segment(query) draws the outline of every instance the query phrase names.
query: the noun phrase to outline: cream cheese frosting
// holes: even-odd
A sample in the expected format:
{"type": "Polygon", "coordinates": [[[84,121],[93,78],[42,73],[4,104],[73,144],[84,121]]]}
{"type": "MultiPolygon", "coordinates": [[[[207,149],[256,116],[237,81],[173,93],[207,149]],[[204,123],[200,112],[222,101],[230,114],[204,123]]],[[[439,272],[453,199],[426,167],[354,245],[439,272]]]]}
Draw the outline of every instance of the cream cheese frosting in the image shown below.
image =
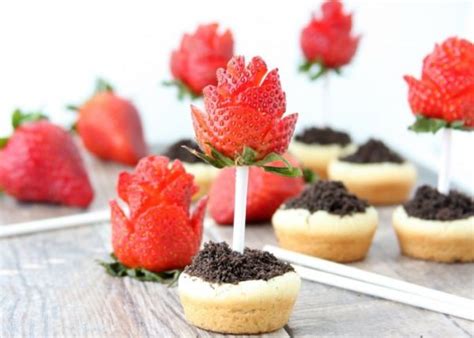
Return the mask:
{"type": "Polygon", "coordinates": [[[393,213],[393,222],[398,229],[408,232],[414,232],[428,234],[433,236],[448,237],[472,238],[474,241],[474,216],[464,219],[444,221],[434,220],[426,220],[409,216],[403,207],[399,205],[393,213]]]}
{"type": "Polygon", "coordinates": [[[369,163],[363,164],[335,160],[330,163],[328,171],[331,178],[335,179],[344,178],[344,180],[352,180],[360,182],[366,181],[372,183],[379,181],[386,181],[397,180],[397,178],[402,177],[407,180],[415,181],[416,177],[416,170],[413,164],[406,162],[400,164],[388,162],[378,163],[369,163]]]}
{"type": "Polygon", "coordinates": [[[320,145],[322,144],[307,144],[297,141],[293,141],[289,147],[289,151],[302,160],[314,161],[320,163],[325,163],[337,157],[347,155],[355,151],[357,147],[353,144],[349,144],[345,146],[342,146],[338,144],[320,145]],[[317,157],[314,155],[317,154],[317,157]]]}
{"type": "Polygon", "coordinates": [[[371,233],[377,225],[378,221],[377,211],[372,207],[368,207],[365,211],[343,216],[328,213],[327,211],[319,210],[313,213],[305,209],[278,209],[273,216],[272,221],[273,225],[282,230],[308,233],[306,232],[314,233],[329,232],[333,234],[344,235],[348,235],[355,232],[360,233],[371,233]]]}
{"type": "Polygon", "coordinates": [[[266,299],[281,298],[283,293],[286,296],[291,295],[296,297],[299,291],[301,283],[299,275],[295,272],[288,272],[282,275],[274,277],[268,280],[255,280],[243,281],[236,284],[226,283],[211,283],[206,281],[199,277],[192,276],[186,273],[182,273],[179,279],[179,292],[195,299],[218,301],[228,301],[233,300],[240,301],[243,299],[255,298],[266,299]]]}

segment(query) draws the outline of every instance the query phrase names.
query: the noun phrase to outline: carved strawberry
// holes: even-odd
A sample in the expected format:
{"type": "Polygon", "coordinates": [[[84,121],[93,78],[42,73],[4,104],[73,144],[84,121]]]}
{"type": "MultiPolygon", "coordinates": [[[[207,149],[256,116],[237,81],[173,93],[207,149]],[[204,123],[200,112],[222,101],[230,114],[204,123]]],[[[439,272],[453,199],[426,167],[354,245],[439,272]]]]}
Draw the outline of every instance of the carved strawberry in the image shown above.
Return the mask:
{"type": "Polygon", "coordinates": [[[150,156],[141,159],[133,173],[122,173],[119,178],[118,187],[118,194],[123,201],[128,204],[129,216],[126,216],[116,201],[111,201],[112,242],[115,256],[121,263],[130,268],[142,268],[156,272],[182,268],[190,263],[192,258],[198,251],[202,237],[202,226],[207,198],[201,199],[197,204],[194,211],[190,213],[191,198],[198,188],[193,181],[193,176],[187,173],[181,163],[177,160],[170,164],[168,158],[160,156],[150,156]]]}
{"type": "MultiPolygon", "coordinates": [[[[204,96],[205,112],[192,105],[192,117],[197,141],[204,152],[201,156],[210,163],[218,167],[238,165],[263,165],[274,160],[281,159],[280,155],[286,151],[294,130],[297,119],[297,114],[291,114],[283,117],[286,109],[286,99],[280,83],[277,69],[272,70],[265,76],[267,69],[265,62],[259,57],[254,57],[247,66],[243,56],[235,56],[229,62],[226,70],[220,68],[217,72],[218,86],[209,86],[204,89],[204,96]]],[[[282,172],[284,168],[277,170],[282,172]]]]}
{"type": "Polygon", "coordinates": [[[300,42],[303,53],[306,59],[306,63],[301,66],[301,71],[310,71],[313,65],[317,64],[320,67],[317,73],[310,75],[313,80],[332,69],[339,72],[339,68],[349,63],[353,57],[357,49],[360,38],[351,35],[352,23],[352,14],[345,14],[343,11],[343,5],[339,0],[324,1],[321,8],[322,12],[322,17],[313,16],[311,20],[301,33],[300,42]]]}
{"type": "Polygon", "coordinates": [[[185,34],[182,39],[179,49],[172,52],[170,64],[172,74],[176,82],[166,83],[179,86],[179,97],[181,98],[187,93],[194,97],[201,95],[205,86],[212,84],[216,85],[216,72],[218,68],[224,67],[233,55],[233,40],[232,33],[228,30],[224,31],[221,35],[218,31],[219,25],[216,23],[205,25],[200,25],[193,34],[185,34]]]}
{"type": "Polygon", "coordinates": [[[468,128],[474,128],[474,44],[464,39],[453,37],[448,39],[440,45],[436,45],[432,53],[426,56],[423,62],[422,76],[420,80],[408,75],[404,77],[409,87],[408,99],[413,113],[418,117],[417,122],[411,127],[416,131],[430,131],[434,132],[443,127],[468,128]]]}

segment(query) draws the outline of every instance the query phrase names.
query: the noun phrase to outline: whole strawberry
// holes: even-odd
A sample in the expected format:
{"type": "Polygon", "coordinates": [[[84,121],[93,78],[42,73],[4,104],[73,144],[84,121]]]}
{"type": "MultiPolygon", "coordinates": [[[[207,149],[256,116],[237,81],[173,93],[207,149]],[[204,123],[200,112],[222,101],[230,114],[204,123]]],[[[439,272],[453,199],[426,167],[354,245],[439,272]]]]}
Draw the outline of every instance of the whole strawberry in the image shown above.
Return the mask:
{"type": "Polygon", "coordinates": [[[349,63],[353,57],[357,49],[360,37],[351,36],[352,22],[352,15],[343,13],[343,6],[341,2],[337,0],[324,1],[321,8],[322,12],[322,17],[313,16],[308,25],[302,30],[300,40],[301,47],[307,62],[301,66],[301,71],[309,71],[313,64],[318,64],[320,68],[318,73],[312,75],[313,80],[331,69],[339,71],[339,68],[349,63]]]}
{"type": "Polygon", "coordinates": [[[193,176],[187,173],[181,163],[177,160],[172,163],[166,157],[158,156],[149,156],[140,160],[133,173],[122,173],[119,177],[117,190],[120,197],[128,206],[129,216],[125,215],[117,201],[111,201],[112,243],[115,255],[120,262],[130,268],[142,268],[155,272],[182,268],[190,263],[193,256],[197,253],[202,239],[203,221],[207,198],[201,199],[197,204],[193,213],[190,213],[191,197],[198,190],[193,181],[193,176]]]}
{"type": "Polygon", "coordinates": [[[13,113],[12,123],[15,129],[13,135],[8,139],[3,140],[3,147],[0,151],[0,188],[10,195],[21,201],[58,203],[70,206],[87,207],[93,199],[93,191],[80,154],[70,134],[62,128],[49,122],[40,114],[24,114],[18,110],[13,113]]]}
{"type": "Polygon", "coordinates": [[[193,97],[201,95],[204,87],[211,84],[216,85],[216,69],[224,67],[233,55],[233,40],[232,33],[228,30],[221,34],[218,33],[219,26],[216,22],[211,24],[198,26],[196,32],[192,34],[184,34],[179,49],[172,52],[170,64],[172,74],[175,80],[174,84],[179,85],[179,97],[183,97],[185,93],[189,93],[193,97]]]}
{"type": "Polygon", "coordinates": [[[285,94],[282,90],[277,69],[272,70],[267,75],[267,67],[264,61],[259,57],[254,57],[246,67],[244,56],[235,56],[229,62],[226,69],[219,69],[217,73],[218,86],[207,86],[204,90],[204,96],[205,112],[192,105],[192,117],[197,141],[204,153],[204,159],[217,167],[237,165],[260,165],[265,157],[267,161],[275,161],[275,156],[285,153],[293,133],[297,117],[296,113],[285,116],[286,106],[285,94]]]}
{"type": "Polygon", "coordinates": [[[139,159],[147,155],[147,149],[144,138],[140,117],[137,110],[131,102],[116,95],[113,91],[112,87],[99,79],[95,94],[85,103],[77,109],[79,114],[77,119],[76,128],[86,148],[92,153],[102,159],[114,161],[130,165],[136,164],[139,159]]]}
{"type": "Polygon", "coordinates": [[[404,77],[409,87],[408,99],[413,113],[419,117],[418,122],[411,128],[417,131],[436,131],[445,126],[451,127],[468,128],[474,128],[474,44],[464,39],[453,37],[448,39],[440,45],[436,45],[434,51],[425,57],[420,81],[409,75],[404,77]],[[437,119],[437,121],[428,121],[423,118],[437,119]]]}
{"type": "MultiPolygon", "coordinates": [[[[302,177],[286,177],[265,171],[261,168],[257,167],[250,167],[246,217],[247,222],[260,222],[269,221],[277,208],[286,200],[299,194],[304,188],[305,183],[302,177]]],[[[225,168],[220,171],[211,188],[209,194],[209,211],[212,218],[219,224],[232,224],[234,215],[235,187],[235,168],[225,168]]],[[[292,165],[298,166],[297,161],[288,155],[284,157],[290,161],[292,165]]],[[[281,167],[285,165],[281,161],[270,163],[274,166],[281,167]]]]}

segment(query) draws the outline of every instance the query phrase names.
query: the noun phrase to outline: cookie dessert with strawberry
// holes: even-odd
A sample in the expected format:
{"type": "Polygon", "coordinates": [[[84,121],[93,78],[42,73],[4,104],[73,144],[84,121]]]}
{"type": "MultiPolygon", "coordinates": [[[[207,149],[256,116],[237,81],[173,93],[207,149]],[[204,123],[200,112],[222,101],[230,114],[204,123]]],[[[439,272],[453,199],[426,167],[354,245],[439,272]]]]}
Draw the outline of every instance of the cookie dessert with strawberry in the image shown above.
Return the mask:
{"type": "Polygon", "coordinates": [[[364,259],[370,247],[378,222],[377,211],[365,201],[350,193],[341,181],[318,181],[304,190],[300,195],[284,203],[275,213],[272,218],[272,224],[281,247],[290,250],[338,262],[352,262],[364,259]]]}
{"type": "Polygon", "coordinates": [[[331,74],[340,74],[342,68],[350,63],[356,52],[360,38],[352,34],[352,14],[345,13],[342,2],[335,0],[322,2],[320,15],[313,15],[310,21],[301,32],[300,44],[304,57],[304,61],[300,67],[300,71],[308,74],[309,79],[313,81],[319,79],[323,80],[320,115],[320,127],[308,127],[297,134],[290,147],[290,151],[301,161],[303,165],[317,172],[320,177],[327,178],[327,169],[330,162],[340,156],[348,155],[354,151],[356,147],[352,144],[350,136],[345,132],[329,127],[329,122],[331,115],[330,80],[331,74]]]}
{"type": "Polygon", "coordinates": [[[305,129],[300,133],[296,135],[290,146],[290,152],[296,156],[306,168],[313,170],[320,178],[325,179],[328,177],[327,169],[331,161],[339,157],[353,153],[356,149],[356,145],[353,144],[351,138],[348,133],[336,130],[329,127],[310,127],[305,129]]]}
{"type": "Polygon", "coordinates": [[[408,100],[417,121],[409,128],[416,132],[442,132],[442,143],[437,188],[426,186],[419,187],[413,199],[396,209],[392,218],[402,254],[415,258],[440,262],[474,262],[474,199],[470,196],[450,189],[450,161],[451,139],[453,131],[474,131],[474,43],[454,36],[435,46],[434,51],[424,58],[421,79],[417,79],[411,76],[404,76],[409,87],[408,100]]]}
{"type": "Polygon", "coordinates": [[[85,167],[79,151],[71,135],[63,128],[48,121],[46,117],[40,113],[25,113],[17,109],[12,116],[12,124],[14,131],[10,137],[0,139],[0,190],[20,201],[29,202],[43,202],[83,208],[89,206],[93,199],[94,193],[85,167]]]}
{"type": "Polygon", "coordinates": [[[220,68],[225,67],[227,63],[233,55],[234,51],[234,43],[232,33],[228,29],[219,34],[219,26],[216,22],[211,24],[199,25],[194,33],[190,34],[187,33],[183,35],[179,48],[172,52],[170,62],[170,66],[173,77],[173,81],[165,81],[163,85],[172,86],[176,86],[178,90],[178,98],[182,99],[187,95],[193,98],[202,96],[204,88],[208,85],[216,85],[217,81],[216,76],[216,71],[220,68]]]}
{"type": "Polygon", "coordinates": [[[214,331],[225,333],[251,334],[274,331],[282,327],[287,323],[300,287],[300,278],[291,265],[281,261],[268,252],[246,248],[243,253],[231,249],[227,243],[215,243],[211,242],[205,244],[203,249],[194,258],[192,264],[186,267],[179,280],[180,296],[185,312],[186,317],[196,326],[214,331]]]}
{"type": "Polygon", "coordinates": [[[147,148],[144,137],[140,116],[138,111],[131,101],[125,99],[116,94],[111,86],[103,80],[99,79],[96,85],[96,89],[92,97],[86,102],[78,107],[74,106],[69,106],[69,110],[75,110],[78,114],[75,127],[86,149],[96,156],[104,160],[113,161],[129,165],[134,165],[143,157],[147,155],[147,148]]]}
{"type": "Polygon", "coordinates": [[[414,165],[404,159],[397,153],[386,146],[382,141],[375,139],[369,139],[367,142],[359,147],[356,152],[350,155],[331,161],[328,170],[328,175],[331,180],[338,180],[343,182],[349,191],[375,205],[386,205],[402,203],[407,200],[412,189],[416,181],[416,169],[414,165]]]}
{"type": "MultiPolygon", "coordinates": [[[[249,173],[249,180],[246,210],[246,219],[248,223],[257,223],[270,221],[273,214],[284,201],[301,193],[305,185],[305,180],[301,177],[287,177],[266,171],[258,167],[251,167],[249,173]]],[[[209,192],[209,204],[208,208],[210,215],[217,224],[228,225],[232,224],[234,216],[235,188],[234,184],[236,172],[234,168],[224,168],[218,174],[209,192]]],[[[294,166],[298,168],[299,164],[290,154],[284,154],[285,158],[294,166]]],[[[270,166],[282,167],[285,165],[281,160],[269,163],[270,166]]]]}
{"type": "Polygon", "coordinates": [[[297,114],[286,115],[286,98],[281,86],[277,69],[268,72],[265,62],[259,57],[254,57],[247,66],[242,55],[231,58],[226,69],[217,70],[217,86],[208,86],[203,90],[205,111],[192,105],[192,117],[197,141],[202,151],[191,150],[195,155],[218,168],[235,167],[234,224],[232,250],[225,244],[209,244],[198,254],[193,262],[179,278],[179,293],[186,318],[191,324],[207,330],[233,334],[255,334],[277,330],[286,324],[290,315],[300,287],[300,278],[288,265],[261,251],[245,249],[246,201],[250,166],[256,166],[268,172],[289,176],[301,176],[301,170],[294,167],[283,155],[286,151],[294,130],[297,114]],[[274,161],[281,161],[284,165],[275,165],[274,161]]]}
{"type": "Polygon", "coordinates": [[[190,210],[192,196],[198,189],[193,180],[193,176],[187,173],[179,160],[172,162],[167,158],[162,156],[149,156],[141,159],[132,173],[122,172],[119,176],[117,187],[118,197],[128,206],[126,214],[116,199],[110,202],[111,212],[112,238],[113,255],[116,261],[111,263],[103,263],[109,273],[122,277],[128,274],[133,277],[137,277],[137,273],[158,278],[164,275],[170,274],[174,276],[177,269],[182,269],[191,262],[192,257],[198,252],[202,238],[204,217],[207,197],[198,201],[193,211],[190,210]]]}
{"type": "Polygon", "coordinates": [[[192,174],[199,189],[196,193],[193,198],[197,199],[207,194],[213,182],[219,173],[219,169],[216,168],[190,153],[188,149],[192,149],[199,152],[199,147],[195,141],[190,139],[181,139],[169,146],[162,155],[174,160],[177,159],[182,163],[188,173],[192,174]]]}

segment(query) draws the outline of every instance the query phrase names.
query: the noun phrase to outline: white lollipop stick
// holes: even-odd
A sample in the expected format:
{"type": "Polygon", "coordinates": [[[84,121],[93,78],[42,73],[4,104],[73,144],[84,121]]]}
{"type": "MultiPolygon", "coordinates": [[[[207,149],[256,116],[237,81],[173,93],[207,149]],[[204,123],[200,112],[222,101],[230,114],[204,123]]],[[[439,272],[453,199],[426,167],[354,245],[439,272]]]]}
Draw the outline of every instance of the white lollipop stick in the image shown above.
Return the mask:
{"type": "Polygon", "coordinates": [[[247,193],[248,184],[249,168],[248,166],[236,166],[235,187],[235,196],[234,213],[233,236],[233,250],[243,253],[245,245],[245,235],[246,215],[247,193]]]}
{"type": "Polygon", "coordinates": [[[451,162],[451,144],[452,132],[450,128],[444,128],[442,131],[442,141],[441,156],[439,165],[438,184],[438,191],[444,194],[449,193],[450,181],[451,172],[450,168],[451,162]]]}
{"type": "Polygon", "coordinates": [[[328,125],[328,122],[331,115],[331,107],[330,86],[330,77],[329,72],[326,72],[322,77],[323,82],[322,93],[322,109],[320,119],[321,117],[321,126],[324,127],[328,125]]]}

